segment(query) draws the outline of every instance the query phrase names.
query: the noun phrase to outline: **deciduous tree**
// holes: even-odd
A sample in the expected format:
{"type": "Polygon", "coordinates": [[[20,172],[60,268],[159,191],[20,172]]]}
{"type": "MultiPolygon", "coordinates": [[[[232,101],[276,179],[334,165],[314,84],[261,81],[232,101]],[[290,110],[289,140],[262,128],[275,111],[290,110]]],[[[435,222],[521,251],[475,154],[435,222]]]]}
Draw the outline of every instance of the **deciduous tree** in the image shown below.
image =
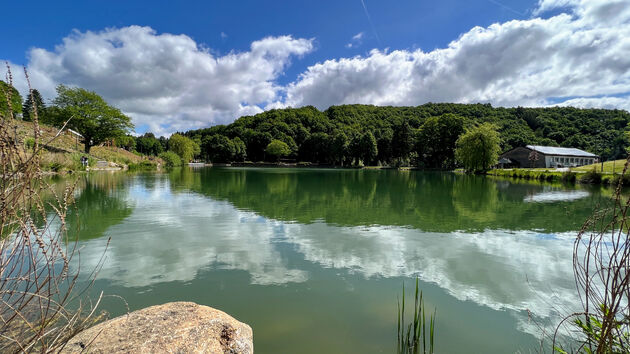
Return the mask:
{"type": "Polygon", "coordinates": [[[130,118],[122,113],[118,108],[113,107],[106,103],[104,99],[94,92],[81,88],[71,88],[60,84],[57,88],[58,97],[54,100],[54,104],[59,108],[59,112],[57,124],[62,124],[68,120],[68,126],[81,134],[86,153],[90,152],[91,147],[116,137],[126,134],[133,126],[130,118]]]}
{"type": "Polygon", "coordinates": [[[496,164],[500,150],[500,138],[495,126],[489,123],[484,123],[477,127],[470,130],[465,133],[457,140],[455,154],[457,160],[464,167],[467,172],[480,172],[489,169],[492,165],[496,164]]]}
{"type": "Polygon", "coordinates": [[[17,118],[17,114],[18,115],[22,113],[22,99],[19,93],[16,88],[0,80],[0,116],[11,118],[17,118]],[[11,111],[9,108],[8,102],[11,101],[11,111]],[[13,117],[9,117],[10,113],[13,113],[13,117]]]}
{"type": "Polygon", "coordinates": [[[279,140],[272,140],[272,142],[267,146],[266,150],[265,150],[267,154],[272,156],[277,160],[281,158],[281,157],[288,156],[291,152],[289,146],[285,143],[279,140]]]}
{"type": "Polygon", "coordinates": [[[136,148],[138,152],[148,155],[157,156],[164,151],[164,149],[161,143],[154,135],[154,134],[149,132],[141,136],[136,139],[136,148]]]}
{"type": "Polygon", "coordinates": [[[195,142],[191,139],[179,134],[173,134],[170,138],[168,142],[169,150],[174,152],[180,156],[184,163],[187,163],[191,161],[195,155],[195,153],[199,148],[195,146],[195,142]]]}
{"type": "Polygon", "coordinates": [[[419,129],[416,138],[415,147],[418,154],[418,159],[425,167],[450,169],[454,167],[455,163],[454,151],[456,146],[456,142],[459,137],[464,131],[464,118],[453,114],[445,114],[441,116],[428,118],[419,129]]]}
{"type": "Polygon", "coordinates": [[[233,141],[225,136],[216,134],[214,135],[205,137],[202,143],[202,147],[203,154],[209,158],[211,162],[218,163],[222,163],[231,162],[234,158],[236,154],[237,149],[233,141]]]}
{"type": "Polygon", "coordinates": [[[376,158],[378,154],[377,142],[372,132],[368,131],[367,133],[363,134],[360,141],[360,145],[361,157],[365,165],[371,164],[376,158]]]}
{"type": "Polygon", "coordinates": [[[394,159],[407,159],[414,145],[414,141],[412,132],[411,128],[407,122],[403,120],[403,122],[395,125],[393,131],[393,137],[391,142],[392,150],[392,154],[394,159]]]}

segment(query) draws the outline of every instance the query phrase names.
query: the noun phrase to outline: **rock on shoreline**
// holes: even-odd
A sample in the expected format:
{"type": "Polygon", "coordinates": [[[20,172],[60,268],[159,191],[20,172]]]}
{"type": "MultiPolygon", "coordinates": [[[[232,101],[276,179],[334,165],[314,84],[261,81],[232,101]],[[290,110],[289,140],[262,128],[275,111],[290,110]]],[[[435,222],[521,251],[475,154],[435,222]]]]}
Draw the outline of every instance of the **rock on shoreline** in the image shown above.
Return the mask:
{"type": "Polygon", "coordinates": [[[82,332],[71,340],[62,353],[76,353],[84,351],[92,353],[239,353],[249,354],[253,352],[253,333],[251,328],[246,324],[240,322],[222,311],[190,302],[174,302],[150,307],[129,313],[99,324],[82,332]]]}

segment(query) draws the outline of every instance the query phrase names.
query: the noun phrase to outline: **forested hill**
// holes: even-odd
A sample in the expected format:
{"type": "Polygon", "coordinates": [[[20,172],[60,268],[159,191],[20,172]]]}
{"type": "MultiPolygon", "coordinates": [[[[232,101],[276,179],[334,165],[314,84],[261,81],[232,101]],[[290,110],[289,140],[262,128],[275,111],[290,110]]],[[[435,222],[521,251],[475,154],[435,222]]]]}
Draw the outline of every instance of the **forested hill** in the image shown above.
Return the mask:
{"type": "Polygon", "coordinates": [[[190,131],[183,134],[200,143],[202,154],[214,162],[246,159],[253,161],[270,160],[274,157],[264,152],[272,140],[280,140],[288,146],[289,151],[282,155],[294,160],[336,164],[357,162],[361,160],[366,164],[389,163],[403,159],[412,159],[426,167],[449,168],[454,165],[453,156],[455,140],[467,128],[485,122],[496,124],[502,140],[501,147],[503,151],[528,144],[574,147],[593,152],[607,159],[625,157],[628,142],[626,134],[630,120],[630,113],[622,110],[582,109],[567,107],[539,108],[496,108],[488,104],[434,104],[430,103],[416,107],[380,107],[368,105],[353,105],[333,106],[322,112],[311,106],[267,111],[253,116],[241,117],[231,124],[190,131]]]}

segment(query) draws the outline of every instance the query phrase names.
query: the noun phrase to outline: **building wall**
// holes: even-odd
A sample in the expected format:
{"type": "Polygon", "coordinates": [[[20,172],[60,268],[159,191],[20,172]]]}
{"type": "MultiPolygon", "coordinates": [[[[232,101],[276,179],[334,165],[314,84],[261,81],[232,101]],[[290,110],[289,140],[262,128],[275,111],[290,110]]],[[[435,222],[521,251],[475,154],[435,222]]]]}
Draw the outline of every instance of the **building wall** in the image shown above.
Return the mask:
{"type": "Polygon", "coordinates": [[[588,157],[582,157],[560,156],[548,156],[549,161],[547,167],[556,167],[560,166],[567,167],[574,167],[593,164],[598,162],[598,158],[588,157]]]}
{"type": "Polygon", "coordinates": [[[547,167],[546,162],[546,157],[543,153],[538,153],[539,160],[533,162],[529,160],[529,156],[532,150],[524,147],[518,147],[501,155],[501,157],[506,157],[513,161],[518,167],[525,168],[543,168],[547,167]]]}
{"type": "Polygon", "coordinates": [[[592,164],[598,162],[598,158],[588,157],[574,157],[570,156],[548,155],[539,152],[538,155],[539,159],[533,162],[529,160],[529,156],[532,150],[524,147],[518,147],[501,155],[500,158],[509,158],[516,166],[514,167],[527,168],[553,168],[561,166],[564,167],[574,167],[592,164]]]}

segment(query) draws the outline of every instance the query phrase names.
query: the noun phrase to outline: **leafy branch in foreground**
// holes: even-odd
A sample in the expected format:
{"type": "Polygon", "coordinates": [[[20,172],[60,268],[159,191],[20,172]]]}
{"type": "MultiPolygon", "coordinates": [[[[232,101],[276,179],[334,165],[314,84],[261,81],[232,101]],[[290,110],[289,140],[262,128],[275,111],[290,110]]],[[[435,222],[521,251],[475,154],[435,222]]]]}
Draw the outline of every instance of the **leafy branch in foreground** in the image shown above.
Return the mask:
{"type": "MultiPolygon", "coordinates": [[[[574,243],[573,262],[575,281],[582,304],[582,311],[568,315],[557,327],[553,337],[553,350],[562,353],[573,352],[596,353],[630,353],[630,239],[627,234],[630,229],[630,196],[622,195],[622,183],[620,178],[611,207],[599,209],[585,222],[574,243]],[[577,348],[566,349],[558,343],[557,336],[565,322],[569,324],[573,334],[572,342],[577,343],[577,348]]],[[[625,164],[622,175],[626,175],[630,161],[630,156],[625,164]]]]}
{"type": "Polygon", "coordinates": [[[405,289],[403,283],[402,302],[398,301],[397,353],[402,354],[434,353],[434,329],[436,312],[434,311],[429,318],[428,338],[429,342],[427,347],[426,311],[424,306],[423,295],[421,291],[419,293],[418,278],[416,278],[416,282],[414,299],[413,316],[411,323],[405,325],[405,289]]]}

